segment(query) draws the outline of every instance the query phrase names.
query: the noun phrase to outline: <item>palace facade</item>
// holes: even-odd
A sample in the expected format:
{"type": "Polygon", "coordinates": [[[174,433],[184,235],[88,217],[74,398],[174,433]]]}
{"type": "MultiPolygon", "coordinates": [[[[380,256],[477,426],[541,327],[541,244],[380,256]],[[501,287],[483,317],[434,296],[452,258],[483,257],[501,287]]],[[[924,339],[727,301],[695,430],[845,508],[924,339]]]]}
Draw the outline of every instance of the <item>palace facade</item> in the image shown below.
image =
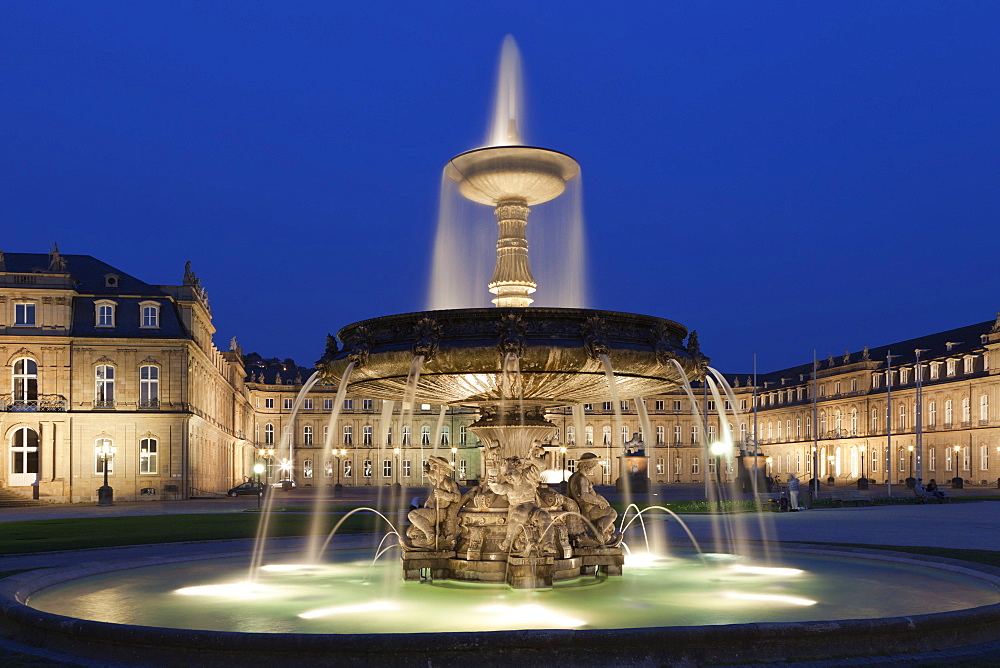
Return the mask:
{"type": "MultiPolygon", "coordinates": [[[[422,463],[434,453],[450,459],[458,481],[471,485],[483,474],[478,441],[469,429],[477,416],[473,409],[417,405],[404,414],[400,403],[359,396],[313,380],[313,369],[242,352],[234,338],[226,351],[217,350],[207,293],[188,265],[180,285],[150,285],[88,255],[62,255],[55,247],[49,254],[0,253],[0,358],[6,380],[0,380],[0,494],[58,502],[95,501],[106,471],[117,500],[174,499],[221,494],[244,479],[293,480],[299,485],[423,485],[422,463]]],[[[862,478],[895,484],[910,476],[993,485],[1000,477],[1000,423],[995,416],[1000,397],[1000,319],[870,349],[813,362],[756,376],[723,374],[727,384],[694,383],[691,396],[682,391],[636,400],[552,410],[548,416],[558,429],[547,449],[550,482],[569,475],[582,455],[591,452],[603,461],[594,482],[612,485],[619,476],[619,457],[626,442],[646,452],[650,481],[662,484],[733,480],[747,454],[760,453],[769,474],[780,479],[814,474],[842,485],[862,478]],[[708,445],[720,441],[732,444],[722,456],[709,455],[708,445]]]]}

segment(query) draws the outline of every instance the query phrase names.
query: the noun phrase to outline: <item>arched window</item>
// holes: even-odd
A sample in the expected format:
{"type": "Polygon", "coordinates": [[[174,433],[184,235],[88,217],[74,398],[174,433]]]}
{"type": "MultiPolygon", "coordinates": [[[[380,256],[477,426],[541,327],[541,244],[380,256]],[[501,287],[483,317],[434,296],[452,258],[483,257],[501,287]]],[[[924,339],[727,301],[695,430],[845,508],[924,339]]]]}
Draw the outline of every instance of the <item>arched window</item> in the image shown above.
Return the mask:
{"type": "Polygon", "coordinates": [[[115,368],[110,365],[99,365],[95,367],[95,407],[113,408],[115,399],[114,385],[115,381],[115,368]]]}
{"type": "Polygon", "coordinates": [[[156,438],[145,438],[140,439],[139,466],[139,474],[153,474],[157,473],[158,461],[158,442],[156,438]]]}
{"type": "Polygon", "coordinates": [[[12,436],[11,443],[10,478],[8,482],[11,486],[23,486],[32,485],[37,482],[39,470],[39,438],[37,432],[28,427],[20,427],[15,430],[12,436]]]}
{"type": "Polygon", "coordinates": [[[842,426],[842,416],[841,412],[838,408],[835,412],[835,421],[834,428],[838,434],[841,432],[842,426]]]}
{"type": "Polygon", "coordinates": [[[971,403],[969,397],[963,397],[962,402],[962,423],[969,423],[971,418],[971,403]]]}
{"type": "Polygon", "coordinates": [[[944,418],[946,427],[950,427],[953,422],[953,401],[949,399],[945,403],[945,414],[944,418]]]}
{"type": "Polygon", "coordinates": [[[585,426],[585,445],[594,445],[594,430],[593,426],[585,426]]]}
{"type": "Polygon", "coordinates": [[[447,426],[443,426],[442,428],[440,440],[440,445],[444,447],[450,447],[450,428],[447,426]]]}
{"type": "Polygon", "coordinates": [[[612,431],[610,426],[603,426],[602,429],[602,441],[604,445],[611,445],[612,431]]]}
{"type": "Polygon", "coordinates": [[[272,445],[274,444],[274,425],[268,422],[265,426],[265,444],[272,445]]]}
{"type": "Polygon", "coordinates": [[[936,449],[932,447],[928,451],[928,470],[932,472],[936,471],[936,449]]]}
{"type": "Polygon", "coordinates": [[[430,432],[430,427],[425,425],[421,427],[421,445],[426,446],[431,445],[430,432]]]}
{"type": "Polygon", "coordinates": [[[932,427],[936,426],[937,421],[936,402],[932,401],[928,403],[928,425],[932,427]]]}
{"type": "Polygon", "coordinates": [[[159,408],[159,394],[158,390],[159,380],[159,367],[151,365],[145,365],[140,367],[140,408],[159,408]]]}
{"type": "Polygon", "coordinates": [[[37,363],[29,358],[20,358],[15,361],[13,367],[13,400],[16,411],[19,407],[30,408],[37,408],[38,398],[38,382],[37,363]]]}

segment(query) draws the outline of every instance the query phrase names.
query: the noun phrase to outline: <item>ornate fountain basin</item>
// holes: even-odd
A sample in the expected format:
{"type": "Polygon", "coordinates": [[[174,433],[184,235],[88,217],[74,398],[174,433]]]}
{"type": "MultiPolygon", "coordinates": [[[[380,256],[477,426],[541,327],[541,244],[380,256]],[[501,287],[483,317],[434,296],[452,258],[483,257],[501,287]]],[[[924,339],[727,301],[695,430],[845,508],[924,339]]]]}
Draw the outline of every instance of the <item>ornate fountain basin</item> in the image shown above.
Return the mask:
{"type": "Polygon", "coordinates": [[[528,403],[542,405],[567,405],[608,401],[608,382],[601,356],[608,355],[620,399],[631,399],[670,391],[682,381],[671,359],[676,360],[689,378],[700,377],[708,361],[698,349],[696,340],[685,346],[686,327],[662,318],[603,310],[531,307],[463,309],[419,312],[375,318],[348,325],[338,332],[344,350],[329,349],[319,365],[327,378],[338,382],[349,362],[356,362],[350,381],[353,390],[368,397],[399,401],[404,397],[408,374],[415,356],[422,355],[424,359],[414,401],[440,405],[486,405],[519,398],[528,403]],[[519,374],[514,373],[511,354],[516,357],[519,374]]]}

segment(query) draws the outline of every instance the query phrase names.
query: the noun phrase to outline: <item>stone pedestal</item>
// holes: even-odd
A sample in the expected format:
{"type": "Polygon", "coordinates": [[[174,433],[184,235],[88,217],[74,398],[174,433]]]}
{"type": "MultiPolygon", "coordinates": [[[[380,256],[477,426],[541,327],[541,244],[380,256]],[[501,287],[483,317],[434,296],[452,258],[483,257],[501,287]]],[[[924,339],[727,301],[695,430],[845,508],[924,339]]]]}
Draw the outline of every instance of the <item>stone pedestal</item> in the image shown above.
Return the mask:
{"type": "Polygon", "coordinates": [[[529,589],[546,588],[552,586],[555,559],[551,556],[539,557],[518,557],[511,555],[507,559],[506,583],[514,589],[529,589]]]}
{"type": "Polygon", "coordinates": [[[448,579],[451,575],[450,563],[457,554],[453,551],[439,551],[435,552],[415,551],[404,551],[402,559],[404,581],[419,581],[423,578],[421,572],[427,570],[430,579],[448,579]]]}
{"type": "Polygon", "coordinates": [[[109,506],[113,505],[113,488],[105,484],[98,489],[98,506],[109,506]]]}
{"type": "Polygon", "coordinates": [[[596,573],[601,573],[608,576],[621,576],[624,563],[624,556],[621,547],[600,546],[602,547],[577,548],[575,552],[577,557],[582,560],[582,575],[588,575],[596,573]]]}

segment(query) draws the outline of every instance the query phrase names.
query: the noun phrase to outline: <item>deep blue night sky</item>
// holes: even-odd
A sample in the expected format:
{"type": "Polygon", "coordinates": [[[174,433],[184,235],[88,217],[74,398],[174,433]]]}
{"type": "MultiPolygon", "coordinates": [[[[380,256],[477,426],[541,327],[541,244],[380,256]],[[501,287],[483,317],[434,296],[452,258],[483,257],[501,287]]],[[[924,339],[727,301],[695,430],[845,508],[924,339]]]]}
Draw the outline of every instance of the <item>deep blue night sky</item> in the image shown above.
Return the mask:
{"type": "Polygon", "coordinates": [[[721,371],[749,372],[756,351],[761,371],[807,362],[816,347],[819,358],[990,319],[1000,307],[1000,286],[995,276],[1000,172],[1000,2],[662,2],[643,7],[607,2],[408,3],[256,2],[51,2],[8,0],[0,6],[0,250],[43,253],[57,240],[63,253],[91,254],[149,283],[179,283],[187,259],[210,293],[220,347],[236,334],[245,350],[310,363],[322,353],[324,335],[358,319],[424,308],[441,168],[451,156],[479,145],[485,134],[499,48],[506,32],[515,35],[525,62],[530,141],[572,154],[583,166],[593,306],[667,317],[699,331],[702,347],[721,371]]]}

